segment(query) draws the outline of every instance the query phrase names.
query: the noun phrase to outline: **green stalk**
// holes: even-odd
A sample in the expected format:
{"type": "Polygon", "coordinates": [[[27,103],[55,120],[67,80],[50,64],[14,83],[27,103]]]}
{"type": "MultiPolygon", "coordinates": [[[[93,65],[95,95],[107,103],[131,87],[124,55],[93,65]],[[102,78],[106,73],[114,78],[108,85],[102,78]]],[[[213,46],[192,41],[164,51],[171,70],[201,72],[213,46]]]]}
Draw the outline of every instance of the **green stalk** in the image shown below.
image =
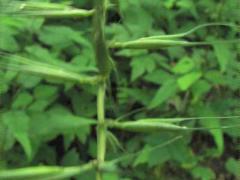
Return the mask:
{"type": "Polygon", "coordinates": [[[93,33],[94,43],[95,53],[96,63],[98,67],[100,73],[104,80],[99,84],[97,98],[97,113],[98,117],[97,138],[97,153],[98,167],[96,175],[96,179],[98,180],[102,180],[102,172],[100,167],[104,162],[105,158],[106,146],[106,136],[105,115],[105,111],[104,104],[106,89],[106,81],[112,69],[112,62],[109,53],[105,37],[104,29],[105,25],[106,17],[107,4],[107,0],[95,0],[95,12],[93,22],[94,28],[93,33]]]}
{"type": "Polygon", "coordinates": [[[78,175],[85,172],[96,168],[96,161],[93,161],[86,164],[79,166],[66,167],[54,166],[45,166],[29,167],[16,169],[4,170],[0,170],[0,179],[5,180],[51,180],[64,179],[69,178],[73,176],[78,175]]]}
{"type": "Polygon", "coordinates": [[[204,41],[194,42],[183,40],[166,39],[155,39],[150,37],[148,38],[143,38],[136,40],[124,42],[115,42],[109,45],[110,48],[129,49],[162,49],[172,47],[182,47],[201,46],[207,46],[212,45],[218,43],[239,43],[240,41],[240,39],[225,40],[211,41],[204,41]]]}
{"type": "MultiPolygon", "coordinates": [[[[104,163],[105,158],[106,146],[106,135],[105,116],[105,112],[104,103],[105,97],[106,87],[105,83],[101,83],[99,86],[97,98],[97,114],[98,118],[97,141],[97,154],[98,166],[104,163]]],[[[99,168],[98,168],[97,172],[96,177],[97,180],[101,180],[102,178],[102,174],[99,168]]]]}
{"type": "Polygon", "coordinates": [[[108,77],[112,69],[113,65],[107,46],[107,43],[106,43],[104,30],[106,18],[107,2],[107,0],[95,0],[95,14],[93,23],[94,29],[93,35],[94,41],[96,61],[98,67],[100,72],[104,77],[108,77]]]}
{"type": "Polygon", "coordinates": [[[28,11],[21,13],[22,12],[16,13],[16,15],[21,16],[34,16],[48,18],[83,18],[91,16],[94,14],[94,10],[89,10],[77,9],[74,9],[70,10],[52,10],[34,11],[28,11]]]}

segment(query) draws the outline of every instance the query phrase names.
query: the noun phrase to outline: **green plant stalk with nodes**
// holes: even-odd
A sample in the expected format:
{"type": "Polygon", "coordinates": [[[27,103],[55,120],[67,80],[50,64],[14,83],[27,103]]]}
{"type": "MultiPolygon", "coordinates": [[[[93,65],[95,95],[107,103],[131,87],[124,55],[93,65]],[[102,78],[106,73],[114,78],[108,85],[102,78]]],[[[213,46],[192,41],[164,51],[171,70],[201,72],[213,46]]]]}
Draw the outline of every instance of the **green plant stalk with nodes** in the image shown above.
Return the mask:
{"type": "MultiPolygon", "coordinates": [[[[124,131],[149,133],[166,131],[171,132],[217,129],[221,129],[239,127],[239,125],[205,128],[190,128],[186,126],[178,125],[183,121],[202,119],[217,118],[227,119],[230,118],[239,118],[239,116],[225,117],[182,118],[155,118],[143,119],[135,121],[125,120],[121,122],[118,120],[106,120],[105,113],[106,82],[109,78],[111,71],[114,67],[109,53],[108,48],[122,48],[145,49],[158,49],[176,46],[187,46],[210,45],[217,42],[193,42],[180,39],[188,35],[201,28],[211,26],[225,26],[233,28],[238,27],[232,24],[224,23],[209,23],[198,26],[184,33],[169,35],[164,35],[145,37],[133,41],[123,42],[115,42],[107,44],[104,31],[107,7],[107,0],[95,0],[95,10],[80,10],[69,6],[50,3],[17,3],[16,6],[9,6],[10,11],[4,14],[9,15],[38,16],[47,18],[56,17],[74,18],[81,17],[86,17],[94,15],[93,20],[93,36],[96,62],[99,70],[99,74],[95,76],[89,76],[83,73],[76,73],[58,66],[40,62],[14,55],[4,54],[0,54],[2,62],[0,62],[2,68],[36,74],[43,76],[51,77],[72,82],[79,84],[90,84],[98,86],[97,99],[97,123],[91,125],[96,125],[97,135],[97,159],[82,166],[66,167],[48,167],[50,166],[24,168],[13,170],[0,170],[0,179],[7,179],[16,180],[20,179],[33,180],[46,180],[61,179],[71,177],[93,169],[96,169],[96,180],[102,180],[104,171],[114,171],[114,165],[121,161],[138,155],[138,152],[133,154],[128,154],[108,162],[105,162],[106,149],[107,129],[118,129],[124,131]],[[83,12],[79,14],[74,14],[73,11],[83,12]],[[14,11],[11,11],[11,7],[15,7],[14,11]]],[[[178,136],[157,147],[155,147],[151,150],[165,146],[183,137],[178,136]]],[[[234,43],[239,42],[239,39],[233,40],[221,41],[221,43],[234,43]]]]}
{"type": "MultiPolygon", "coordinates": [[[[100,84],[99,83],[97,98],[97,115],[98,119],[97,130],[97,160],[99,164],[99,165],[103,163],[104,163],[106,151],[106,135],[107,129],[105,121],[105,113],[104,102],[105,98],[106,86],[104,82],[100,84]]],[[[102,178],[102,174],[100,170],[99,172],[99,167],[97,171],[96,178],[97,180],[101,180],[102,178]]]]}
{"type": "MultiPolygon", "coordinates": [[[[100,73],[104,78],[103,82],[99,83],[98,87],[97,102],[97,114],[98,118],[97,133],[97,160],[99,164],[104,163],[106,150],[106,137],[105,112],[104,104],[106,89],[106,81],[109,76],[110,73],[112,68],[112,65],[109,53],[107,48],[104,31],[106,16],[107,5],[107,1],[105,0],[95,0],[95,15],[93,20],[94,26],[93,39],[94,37],[95,54],[96,62],[99,69],[100,73]]],[[[96,180],[101,180],[102,178],[102,172],[98,169],[96,175],[96,180]]]]}

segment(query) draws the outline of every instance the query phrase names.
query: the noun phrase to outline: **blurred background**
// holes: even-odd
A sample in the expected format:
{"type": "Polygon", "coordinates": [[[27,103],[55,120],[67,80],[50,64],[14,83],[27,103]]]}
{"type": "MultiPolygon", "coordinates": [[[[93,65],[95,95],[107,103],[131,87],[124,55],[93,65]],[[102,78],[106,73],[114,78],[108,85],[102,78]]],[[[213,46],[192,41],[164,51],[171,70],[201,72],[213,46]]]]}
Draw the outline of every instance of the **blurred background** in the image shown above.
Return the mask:
{"type": "MultiPolygon", "coordinates": [[[[239,118],[222,119],[217,117],[240,115],[240,44],[215,43],[211,46],[186,47],[177,47],[154,51],[140,50],[111,50],[111,54],[118,70],[112,74],[108,87],[106,106],[106,114],[108,118],[115,119],[125,114],[130,113],[124,120],[132,120],[150,117],[216,117],[193,121],[188,121],[184,124],[191,127],[217,128],[239,124],[239,118]]],[[[94,128],[71,123],[77,116],[87,118],[96,118],[96,87],[64,82],[48,77],[42,77],[16,71],[13,65],[6,69],[6,62],[1,55],[0,68],[0,169],[22,167],[42,164],[67,166],[83,164],[96,157],[96,134],[94,128]]],[[[142,134],[113,131],[117,139],[109,138],[107,154],[107,159],[111,160],[124,154],[139,152],[135,158],[127,159],[120,163],[118,172],[105,173],[105,180],[162,180],[186,180],[191,179],[210,180],[214,179],[223,180],[237,180],[240,172],[240,132],[238,127],[231,129],[218,129],[206,131],[173,132],[175,133],[163,132],[151,134],[142,134]],[[163,147],[153,148],[178,135],[183,135],[182,139],[163,147]]],[[[65,19],[60,18],[56,19],[33,18],[18,16],[6,16],[0,15],[0,51],[23,56],[38,62],[45,62],[78,72],[88,69],[95,72],[96,67],[92,42],[92,24],[91,17],[82,19],[73,18],[65,19]]],[[[240,0],[162,0],[112,0],[113,7],[109,8],[106,29],[107,38],[110,42],[131,40],[151,35],[172,34],[184,32],[198,25],[210,22],[240,23],[240,0]]],[[[239,36],[236,31],[227,27],[217,26],[202,29],[188,36],[186,40],[195,41],[204,41],[234,39],[239,36]]],[[[93,8],[93,2],[89,0],[75,0],[63,1],[59,0],[54,2],[71,4],[75,7],[87,9],[93,8]]],[[[85,179],[90,180],[95,178],[95,174],[91,172],[72,179],[78,180],[85,179]]],[[[2,5],[1,11],[6,7],[2,5]]],[[[50,2],[44,0],[40,2],[50,2]]]]}

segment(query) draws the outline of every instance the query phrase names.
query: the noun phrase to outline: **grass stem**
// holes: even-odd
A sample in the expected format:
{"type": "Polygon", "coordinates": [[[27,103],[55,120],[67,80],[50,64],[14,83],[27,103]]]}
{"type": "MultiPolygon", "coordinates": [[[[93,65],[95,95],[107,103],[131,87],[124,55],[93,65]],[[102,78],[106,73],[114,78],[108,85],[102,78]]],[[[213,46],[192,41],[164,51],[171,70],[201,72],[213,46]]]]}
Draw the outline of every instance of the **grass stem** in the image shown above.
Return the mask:
{"type": "MultiPolygon", "coordinates": [[[[97,155],[98,165],[102,164],[103,163],[105,159],[106,145],[106,135],[105,116],[105,109],[104,104],[106,88],[106,84],[105,83],[101,83],[99,86],[98,90],[97,99],[97,114],[98,118],[97,137],[97,155]]],[[[97,180],[101,180],[102,178],[102,174],[100,170],[98,169],[96,177],[97,180]]]]}

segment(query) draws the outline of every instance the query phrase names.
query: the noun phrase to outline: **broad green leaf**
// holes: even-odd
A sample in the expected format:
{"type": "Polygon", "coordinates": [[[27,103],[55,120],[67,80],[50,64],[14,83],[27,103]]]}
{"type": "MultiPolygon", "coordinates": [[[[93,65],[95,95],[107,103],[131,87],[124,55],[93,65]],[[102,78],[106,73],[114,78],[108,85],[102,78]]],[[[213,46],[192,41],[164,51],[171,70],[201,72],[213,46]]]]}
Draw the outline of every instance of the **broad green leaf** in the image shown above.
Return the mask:
{"type": "Polygon", "coordinates": [[[94,98],[89,92],[81,92],[74,90],[72,90],[71,93],[69,93],[70,98],[72,107],[75,114],[81,116],[83,113],[85,117],[92,117],[96,115],[96,109],[95,105],[94,98]],[[83,102],[85,103],[82,103],[83,102]]]}
{"type": "Polygon", "coordinates": [[[26,108],[33,100],[33,98],[31,94],[25,91],[26,92],[22,92],[18,94],[16,98],[13,102],[12,107],[14,109],[22,108],[26,108]]]}
{"type": "Polygon", "coordinates": [[[151,29],[153,23],[153,19],[150,13],[148,12],[143,8],[142,7],[142,3],[138,1],[119,1],[120,11],[121,11],[121,15],[124,21],[124,23],[128,28],[131,32],[132,36],[137,37],[138,37],[149,31],[149,29],[151,29]]]}
{"type": "Polygon", "coordinates": [[[240,178],[240,161],[233,158],[229,158],[226,163],[225,166],[228,171],[229,172],[235,176],[236,178],[240,178]]]}
{"type": "Polygon", "coordinates": [[[171,79],[170,80],[164,83],[159,89],[156,93],[154,97],[153,98],[150,103],[149,108],[154,108],[160,105],[176,94],[177,90],[177,84],[175,80],[171,79]]]}
{"type": "MultiPolygon", "coordinates": [[[[3,152],[8,151],[14,146],[15,140],[15,139],[11,131],[1,120],[0,118],[0,154],[3,154],[3,152]]],[[[0,156],[0,160],[0,162],[2,158],[3,159],[5,158],[0,156]]],[[[1,165],[0,168],[1,170],[1,165]]]]}
{"type": "Polygon", "coordinates": [[[32,137],[35,138],[43,139],[44,141],[49,140],[61,134],[77,134],[78,130],[80,133],[82,128],[85,133],[85,130],[90,126],[96,123],[96,121],[91,119],[81,117],[73,115],[70,111],[65,108],[60,106],[59,107],[55,107],[51,109],[44,113],[38,112],[32,113],[30,117],[34,120],[31,121],[31,128],[30,132],[32,137]]]}
{"type": "Polygon", "coordinates": [[[20,48],[14,36],[17,33],[11,28],[6,26],[2,26],[0,23],[1,28],[0,29],[0,50],[3,50],[11,52],[15,52],[19,50],[20,48]]]}
{"type": "Polygon", "coordinates": [[[180,89],[184,91],[185,91],[194,84],[197,80],[201,78],[202,74],[201,72],[191,72],[193,73],[189,73],[179,78],[178,78],[177,82],[179,86],[180,89]]]}
{"type": "Polygon", "coordinates": [[[135,166],[148,162],[151,151],[150,152],[151,148],[151,147],[147,145],[143,148],[143,149],[142,151],[135,160],[133,164],[133,166],[135,166]]]}
{"type": "Polygon", "coordinates": [[[34,97],[37,99],[47,99],[51,98],[50,99],[55,96],[56,96],[57,90],[58,90],[57,87],[49,85],[41,85],[37,86],[34,90],[34,97]]]}
{"type": "Polygon", "coordinates": [[[128,101],[127,102],[131,101],[135,102],[135,101],[140,103],[146,106],[148,105],[151,100],[152,97],[148,95],[153,95],[153,91],[151,89],[151,91],[147,89],[130,88],[122,88],[120,89],[119,90],[118,97],[119,101],[124,102],[128,101]]]}
{"type": "Polygon", "coordinates": [[[147,163],[149,167],[156,167],[157,165],[161,165],[167,161],[171,160],[171,159],[176,161],[180,163],[183,165],[188,163],[192,164],[192,155],[188,153],[188,150],[185,145],[184,141],[183,141],[178,137],[173,138],[172,136],[167,133],[160,133],[156,134],[153,134],[146,137],[146,135],[144,141],[146,144],[143,149],[139,152],[137,158],[134,162],[134,165],[140,165],[146,163],[147,163]],[[179,147],[180,153],[179,152],[177,148],[175,147],[179,147]]]}
{"type": "Polygon", "coordinates": [[[76,153],[76,151],[72,149],[73,150],[71,150],[66,153],[65,154],[61,162],[62,165],[69,166],[79,165],[80,161],[79,160],[79,155],[77,151],[76,153]]]}
{"type": "Polygon", "coordinates": [[[103,175],[103,179],[106,180],[119,180],[119,178],[118,174],[114,173],[106,173],[103,175]]]}
{"type": "Polygon", "coordinates": [[[221,70],[221,72],[225,72],[229,63],[234,59],[234,58],[231,53],[230,46],[226,44],[215,44],[213,45],[215,53],[217,57],[218,62],[221,70]]]}
{"type": "Polygon", "coordinates": [[[72,66],[79,72],[88,72],[86,71],[93,72],[98,72],[94,58],[93,53],[91,49],[86,49],[82,50],[80,55],[75,56],[71,61],[72,66]]]}
{"type": "Polygon", "coordinates": [[[194,63],[193,59],[192,59],[188,57],[185,57],[181,59],[176,65],[176,66],[173,67],[173,72],[179,74],[187,73],[193,69],[194,67],[194,63]]]}
{"type": "Polygon", "coordinates": [[[169,9],[171,9],[174,5],[176,1],[177,0],[168,0],[164,1],[164,6],[169,9]]]}
{"type": "Polygon", "coordinates": [[[193,85],[191,91],[192,91],[194,96],[193,101],[194,102],[195,102],[201,98],[201,96],[203,96],[208,93],[211,88],[211,85],[205,80],[200,80],[198,81],[194,84],[193,85]]]}
{"type": "MultiPolygon", "coordinates": [[[[197,107],[196,111],[197,111],[198,116],[207,117],[215,117],[217,118],[207,118],[200,121],[200,124],[205,127],[208,128],[213,128],[211,127],[220,128],[221,126],[221,124],[219,118],[218,120],[216,113],[212,110],[211,106],[204,105],[206,106],[200,105],[202,106],[197,107]]],[[[217,149],[217,153],[214,155],[219,156],[223,153],[224,149],[224,144],[223,133],[222,129],[215,129],[211,130],[211,129],[209,130],[214,139],[217,149]]]]}
{"type": "Polygon", "coordinates": [[[211,180],[216,178],[216,176],[213,170],[207,167],[198,166],[196,167],[193,169],[192,169],[191,173],[192,173],[194,177],[202,180],[211,180]]]}
{"type": "Polygon", "coordinates": [[[48,45],[53,46],[56,48],[64,49],[64,48],[68,47],[74,43],[75,42],[80,44],[89,46],[89,42],[84,39],[78,31],[76,31],[69,27],[65,26],[58,26],[48,25],[50,26],[45,26],[41,32],[39,34],[39,39],[44,43],[48,45]]]}
{"type": "Polygon", "coordinates": [[[177,5],[182,8],[189,11],[196,19],[198,16],[197,10],[194,2],[190,0],[179,0],[181,1],[177,1],[177,5]]]}
{"type": "MultiPolygon", "coordinates": [[[[1,27],[6,26],[12,28],[16,31],[21,32],[26,30],[32,33],[35,32],[37,32],[41,27],[43,25],[44,19],[40,18],[36,19],[37,18],[27,18],[7,16],[2,16],[0,20],[0,25],[1,27]]],[[[1,15],[1,11],[0,13],[1,15]]]]}
{"type": "MultiPolygon", "coordinates": [[[[18,74],[17,79],[16,78],[17,83],[21,85],[21,87],[28,89],[33,88],[39,84],[41,82],[42,78],[43,77],[33,76],[29,76],[29,74],[20,73],[22,74],[18,74]]],[[[10,69],[9,71],[11,71],[10,69]]]]}
{"type": "Polygon", "coordinates": [[[30,120],[28,116],[25,112],[21,111],[10,111],[3,114],[2,117],[4,124],[9,128],[11,132],[17,140],[22,146],[29,160],[32,156],[32,151],[30,139],[29,135],[30,125],[29,127],[30,120]]]}
{"type": "MultiPolygon", "coordinates": [[[[239,138],[240,136],[240,132],[238,128],[234,129],[225,129],[224,132],[225,133],[234,138],[239,138]]],[[[232,118],[227,121],[223,121],[220,123],[224,126],[227,126],[235,124],[239,124],[240,120],[237,118],[232,118]]],[[[240,106],[238,105],[240,104],[235,104],[237,105],[231,105],[231,107],[229,108],[230,107],[224,108],[223,112],[224,111],[227,109],[233,108],[235,107],[238,110],[240,106]]],[[[235,112],[239,114],[240,112],[240,111],[235,112]]],[[[223,101],[226,103],[226,102],[224,99],[223,101]]]]}
{"type": "Polygon", "coordinates": [[[149,156],[148,163],[150,167],[153,167],[159,164],[163,164],[170,160],[171,158],[171,154],[169,152],[168,148],[163,148],[161,149],[157,149],[153,151],[152,152],[149,156]],[[158,155],[161,154],[161,156],[158,155]]]}
{"type": "Polygon", "coordinates": [[[152,71],[154,72],[148,73],[145,77],[144,75],[144,80],[146,80],[148,82],[155,83],[153,84],[161,85],[165,83],[167,81],[173,78],[173,76],[169,73],[167,71],[161,70],[155,69],[157,70],[152,71]]]}
{"type": "Polygon", "coordinates": [[[38,61],[42,62],[46,62],[50,64],[61,65],[61,63],[60,59],[56,57],[56,54],[51,53],[48,49],[43,47],[39,45],[34,45],[30,46],[27,46],[25,49],[27,53],[31,56],[31,59],[36,59],[38,61]]]}
{"type": "Polygon", "coordinates": [[[226,83],[226,79],[225,79],[223,74],[221,72],[214,70],[209,70],[211,71],[206,71],[208,72],[204,73],[204,77],[214,85],[225,85],[226,83]]]}
{"type": "Polygon", "coordinates": [[[43,112],[53,101],[52,97],[51,99],[44,99],[36,100],[30,105],[28,109],[29,111],[38,112],[43,112]]]}
{"type": "Polygon", "coordinates": [[[155,59],[150,56],[144,55],[146,56],[140,56],[133,58],[133,60],[131,62],[132,71],[131,76],[131,81],[134,81],[141,76],[146,72],[150,73],[154,70],[156,65],[155,64],[155,59]]]}
{"type": "Polygon", "coordinates": [[[175,143],[170,145],[166,147],[169,153],[169,157],[170,155],[171,159],[173,159],[179,163],[180,163],[182,168],[189,169],[195,166],[196,166],[198,160],[196,159],[195,155],[190,148],[187,147],[187,140],[178,140],[180,141],[176,141],[175,143]]]}

